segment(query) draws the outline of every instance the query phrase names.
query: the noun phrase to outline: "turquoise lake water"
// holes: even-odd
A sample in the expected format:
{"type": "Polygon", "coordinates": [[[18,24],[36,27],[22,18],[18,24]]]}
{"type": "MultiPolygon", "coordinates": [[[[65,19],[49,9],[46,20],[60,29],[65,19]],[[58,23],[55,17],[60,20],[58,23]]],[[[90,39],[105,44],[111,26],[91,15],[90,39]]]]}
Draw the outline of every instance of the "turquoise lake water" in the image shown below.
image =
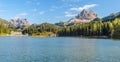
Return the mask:
{"type": "Polygon", "coordinates": [[[41,38],[23,37],[0,37],[0,62],[120,62],[120,40],[104,39],[84,38],[76,37],[61,37],[45,38],[41,38]]]}

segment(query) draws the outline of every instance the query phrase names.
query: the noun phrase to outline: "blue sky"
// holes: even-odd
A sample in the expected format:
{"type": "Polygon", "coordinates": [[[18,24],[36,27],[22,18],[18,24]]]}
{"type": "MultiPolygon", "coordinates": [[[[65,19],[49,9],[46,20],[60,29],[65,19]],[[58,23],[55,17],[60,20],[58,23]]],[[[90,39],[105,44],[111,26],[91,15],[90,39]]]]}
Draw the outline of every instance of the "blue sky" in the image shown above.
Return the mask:
{"type": "Polygon", "coordinates": [[[34,23],[39,23],[37,24],[45,22],[54,23],[61,21],[67,21],[71,18],[73,18],[76,14],[80,13],[82,9],[93,10],[97,13],[99,17],[103,17],[108,15],[112,13],[120,12],[120,0],[0,0],[0,18],[6,19],[7,20],[17,18],[25,18],[29,20],[31,24],[34,23]]]}

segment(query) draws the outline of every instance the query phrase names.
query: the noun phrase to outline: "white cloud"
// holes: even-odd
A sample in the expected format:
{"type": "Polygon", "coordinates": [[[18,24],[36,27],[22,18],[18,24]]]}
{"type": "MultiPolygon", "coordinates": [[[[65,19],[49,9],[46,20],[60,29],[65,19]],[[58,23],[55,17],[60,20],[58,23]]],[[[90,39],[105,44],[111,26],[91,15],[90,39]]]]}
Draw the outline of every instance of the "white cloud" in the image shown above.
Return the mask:
{"type": "Polygon", "coordinates": [[[53,11],[58,9],[60,8],[56,6],[52,6],[50,10],[51,11],[53,11]]]}
{"type": "Polygon", "coordinates": [[[83,0],[62,0],[60,1],[67,2],[79,2],[83,0]]]}
{"type": "Polygon", "coordinates": [[[77,15],[70,12],[65,12],[65,17],[71,17],[77,15]]]}
{"type": "Polygon", "coordinates": [[[45,13],[44,11],[40,11],[39,14],[41,15],[45,13]]]}
{"type": "Polygon", "coordinates": [[[24,16],[27,16],[29,14],[25,13],[21,13],[19,14],[18,14],[13,18],[17,19],[15,18],[20,18],[24,16]]]}
{"type": "Polygon", "coordinates": [[[28,14],[26,13],[21,13],[17,15],[21,16],[26,16],[28,14]]]}
{"type": "Polygon", "coordinates": [[[90,5],[85,5],[82,7],[74,8],[69,9],[72,10],[80,11],[84,9],[88,9],[96,6],[98,4],[88,4],[90,5]]]}
{"type": "Polygon", "coordinates": [[[55,18],[64,18],[64,16],[55,16],[55,18]]]}
{"type": "Polygon", "coordinates": [[[39,11],[38,9],[34,8],[35,9],[31,9],[36,13],[39,13],[41,15],[45,13],[45,11],[39,11]]]}
{"type": "Polygon", "coordinates": [[[33,5],[40,5],[40,2],[37,0],[32,0],[34,1],[30,0],[32,1],[29,0],[25,2],[28,4],[33,5]]]}
{"type": "Polygon", "coordinates": [[[64,5],[56,6],[50,6],[52,7],[48,10],[53,11],[60,9],[68,7],[71,7],[67,4],[62,4],[64,5]]]}

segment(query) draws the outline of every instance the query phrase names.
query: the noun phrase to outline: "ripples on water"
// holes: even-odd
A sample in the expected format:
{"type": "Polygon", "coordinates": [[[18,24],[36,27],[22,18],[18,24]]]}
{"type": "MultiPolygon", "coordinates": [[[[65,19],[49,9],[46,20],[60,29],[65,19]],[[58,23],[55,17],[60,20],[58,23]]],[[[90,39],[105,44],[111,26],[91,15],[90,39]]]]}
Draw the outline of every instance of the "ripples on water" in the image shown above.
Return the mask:
{"type": "Polygon", "coordinates": [[[102,39],[90,39],[86,38],[72,37],[64,37],[46,38],[41,38],[23,37],[0,37],[0,62],[120,62],[120,40],[102,39]]]}

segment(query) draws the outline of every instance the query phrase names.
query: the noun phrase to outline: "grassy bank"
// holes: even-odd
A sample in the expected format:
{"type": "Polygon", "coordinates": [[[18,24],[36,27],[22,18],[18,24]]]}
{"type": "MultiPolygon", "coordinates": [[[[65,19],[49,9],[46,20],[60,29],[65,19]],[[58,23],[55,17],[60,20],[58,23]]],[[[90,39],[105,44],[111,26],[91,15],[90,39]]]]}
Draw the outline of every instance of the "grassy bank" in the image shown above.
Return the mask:
{"type": "Polygon", "coordinates": [[[10,34],[7,34],[4,33],[0,34],[0,36],[10,36],[10,34]]]}

